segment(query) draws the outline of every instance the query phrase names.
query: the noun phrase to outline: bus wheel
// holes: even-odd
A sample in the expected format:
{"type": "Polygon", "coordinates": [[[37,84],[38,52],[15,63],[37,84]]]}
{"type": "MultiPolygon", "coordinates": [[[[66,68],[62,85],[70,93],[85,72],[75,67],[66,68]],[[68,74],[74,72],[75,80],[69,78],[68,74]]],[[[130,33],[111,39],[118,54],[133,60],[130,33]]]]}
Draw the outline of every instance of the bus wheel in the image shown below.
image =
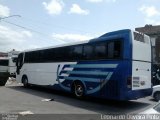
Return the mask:
{"type": "Polygon", "coordinates": [[[154,95],[154,99],[157,101],[159,101],[160,99],[160,92],[156,92],[154,95]]]}
{"type": "Polygon", "coordinates": [[[24,86],[24,87],[28,87],[29,86],[28,82],[28,78],[25,76],[22,77],[22,82],[24,86]]]}
{"type": "Polygon", "coordinates": [[[78,81],[73,83],[73,87],[72,91],[75,97],[80,99],[84,97],[85,90],[84,85],[80,82],[78,81]]]}

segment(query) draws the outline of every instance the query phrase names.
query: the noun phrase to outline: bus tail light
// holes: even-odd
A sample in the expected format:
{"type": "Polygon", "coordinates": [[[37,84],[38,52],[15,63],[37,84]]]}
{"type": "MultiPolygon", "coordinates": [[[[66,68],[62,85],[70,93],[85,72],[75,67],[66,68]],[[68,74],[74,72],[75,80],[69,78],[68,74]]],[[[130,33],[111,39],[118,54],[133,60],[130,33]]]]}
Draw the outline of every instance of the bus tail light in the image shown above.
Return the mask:
{"type": "Polygon", "coordinates": [[[127,87],[130,88],[132,87],[132,77],[128,77],[127,80],[127,87]]]}

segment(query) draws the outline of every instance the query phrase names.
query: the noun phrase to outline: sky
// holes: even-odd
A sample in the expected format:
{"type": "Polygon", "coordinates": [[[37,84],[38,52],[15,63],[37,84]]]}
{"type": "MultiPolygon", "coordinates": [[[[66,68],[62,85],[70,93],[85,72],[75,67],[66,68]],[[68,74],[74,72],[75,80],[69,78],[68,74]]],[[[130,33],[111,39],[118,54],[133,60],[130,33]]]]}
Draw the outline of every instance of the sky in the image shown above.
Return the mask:
{"type": "Polygon", "coordinates": [[[0,0],[0,52],[7,52],[13,49],[20,51],[30,49],[46,47],[67,43],[85,40],[91,39],[99,36],[105,33],[112,31],[123,29],[133,29],[133,30],[137,27],[142,27],[148,24],[156,25],[160,25],[160,0],[0,0]]]}

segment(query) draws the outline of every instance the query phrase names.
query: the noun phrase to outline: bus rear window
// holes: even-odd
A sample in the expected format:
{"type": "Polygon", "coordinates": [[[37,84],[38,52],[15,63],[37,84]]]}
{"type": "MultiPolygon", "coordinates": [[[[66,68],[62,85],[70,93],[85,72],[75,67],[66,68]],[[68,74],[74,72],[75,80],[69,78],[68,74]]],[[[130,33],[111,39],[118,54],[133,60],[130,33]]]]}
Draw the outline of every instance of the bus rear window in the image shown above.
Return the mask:
{"type": "Polygon", "coordinates": [[[134,40],[141,41],[139,42],[144,42],[144,35],[134,32],[134,40]]]}
{"type": "Polygon", "coordinates": [[[149,44],[147,43],[149,43],[149,39],[147,37],[146,38],[144,34],[142,34],[134,32],[134,40],[139,41],[145,43],[149,44]]]}

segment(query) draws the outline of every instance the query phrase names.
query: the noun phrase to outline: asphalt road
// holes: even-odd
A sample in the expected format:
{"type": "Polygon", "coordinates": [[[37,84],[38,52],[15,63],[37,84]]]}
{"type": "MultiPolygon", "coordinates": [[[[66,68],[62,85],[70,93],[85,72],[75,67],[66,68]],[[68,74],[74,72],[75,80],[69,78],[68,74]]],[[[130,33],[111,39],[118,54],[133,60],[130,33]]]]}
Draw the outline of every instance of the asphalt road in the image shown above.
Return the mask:
{"type": "Polygon", "coordinates": [[[25,88],[20,84],[18,84],[14,82],[15,83],[10,83],[5,86],[1,87],[0,88],[0,112],[1,114],[8,113],[13,113],[17,114],[22,113],[23,115],[23,112],[27,114],[115,114],[136,114],[141,112],[149,108],[155,104],[157,103],[150,97],[142,98],[137,100],[122,102],[118,101],[104,100],[93,98],[89,98],[82,100],[75,99],[75,98],[68,94],[55,91],[47,89],[37,87],[25,88]],[[52,101],[48,101],[45,99],[52,99],[52,101]]]}

